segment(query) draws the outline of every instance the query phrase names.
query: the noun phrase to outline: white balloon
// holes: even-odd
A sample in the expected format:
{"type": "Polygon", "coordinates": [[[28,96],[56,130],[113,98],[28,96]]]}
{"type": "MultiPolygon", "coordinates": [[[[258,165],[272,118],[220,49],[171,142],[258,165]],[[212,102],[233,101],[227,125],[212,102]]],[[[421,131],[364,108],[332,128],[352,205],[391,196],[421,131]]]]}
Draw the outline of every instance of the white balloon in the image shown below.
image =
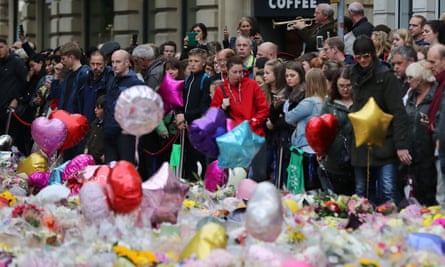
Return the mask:
{"type": "Polygon", "coordinates": [[[245,224],[247,232],[255,238],[267,242],[274,242],[280,234],[282,230],[283,219],[282,214],[282,205],[280,193],[274,185],[268,182],[262,182],[257,185],[251,198],[249,199],[246,211],[246,217],[245,224]]]}
{"type": "Polygon", "coordinates": [[[136,136],[140,136],[151,132],[158,126],[162,119],[164,114],[163,102],[161,97],[152,89],[147,86],[140,85],[136,86],[133,86],[125,90],[119,95],[115,108],[115,118],[123,130],[128,133],[136,136]]]}

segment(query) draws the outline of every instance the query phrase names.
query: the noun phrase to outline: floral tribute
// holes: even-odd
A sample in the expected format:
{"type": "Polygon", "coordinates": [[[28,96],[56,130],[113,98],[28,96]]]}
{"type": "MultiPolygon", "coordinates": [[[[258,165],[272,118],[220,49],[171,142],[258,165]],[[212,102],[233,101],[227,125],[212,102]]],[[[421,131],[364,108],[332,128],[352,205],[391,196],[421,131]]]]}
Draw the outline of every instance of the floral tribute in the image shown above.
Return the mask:
{"type": "Polygon", "coordinates": [[[41,223],[44,218],[44,209],[40,208],[33,204],[23,204],[15,207],[12,211],[12,217],[15,218],[21,218],[23,219],[31,225],[37,228],[41,226],[41,223]]]}
{"type": "Polygon", "coordinates": [[[327,217],[328,216],[340,218],[348,218],[351,216],[355,216],[360,219],[364,214],[369,214],[374,212],[373,206],[366,198],[362,198],[356,195],[350,196],[341,195],[337,196],[332,196],[324,194],[319,194],[315,199],[315,206],[314,210],[318,217],[319,218],[327,217]]]}

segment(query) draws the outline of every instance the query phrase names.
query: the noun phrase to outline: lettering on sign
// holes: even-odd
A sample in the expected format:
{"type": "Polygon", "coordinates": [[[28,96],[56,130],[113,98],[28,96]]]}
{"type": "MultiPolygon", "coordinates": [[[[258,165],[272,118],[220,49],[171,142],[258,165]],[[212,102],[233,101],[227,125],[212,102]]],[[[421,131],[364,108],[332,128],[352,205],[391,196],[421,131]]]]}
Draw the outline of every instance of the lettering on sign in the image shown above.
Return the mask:
{"type": "Polygon", "coordinates": [[[307,9],[308,8],[315,9],[317,5],[317,0],[269,0],[268,3],[270,9],[294,9],[303,8],[307,9]]]}
{"type": "Polygon", "coordinates": [[[331,2],[328,0],[259,0],[254,2],[254,16],[259,17],[269,17],[278,18],[282,17],[285,18],[301,16],[304,17],[314,17],[314,12],[318,4],[323,3],[329,4],[331,2]]]}

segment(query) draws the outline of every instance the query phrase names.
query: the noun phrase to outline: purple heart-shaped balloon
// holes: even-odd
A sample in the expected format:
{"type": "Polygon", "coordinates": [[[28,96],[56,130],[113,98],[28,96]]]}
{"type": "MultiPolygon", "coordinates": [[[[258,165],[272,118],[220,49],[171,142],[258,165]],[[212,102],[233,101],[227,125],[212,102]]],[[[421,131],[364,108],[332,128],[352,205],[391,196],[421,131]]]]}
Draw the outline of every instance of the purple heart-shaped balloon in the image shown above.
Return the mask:
{"type": "Polygon", "coordinates": [[[63,121],[59,119],[48,119],[44,117],[37,117],[33,122],[31,128],[31,133],[33,138],[35,142],[40,148],[44,152],[50,157],[62,146],[66,137],[67,133],[67,129],[63,121]]]}

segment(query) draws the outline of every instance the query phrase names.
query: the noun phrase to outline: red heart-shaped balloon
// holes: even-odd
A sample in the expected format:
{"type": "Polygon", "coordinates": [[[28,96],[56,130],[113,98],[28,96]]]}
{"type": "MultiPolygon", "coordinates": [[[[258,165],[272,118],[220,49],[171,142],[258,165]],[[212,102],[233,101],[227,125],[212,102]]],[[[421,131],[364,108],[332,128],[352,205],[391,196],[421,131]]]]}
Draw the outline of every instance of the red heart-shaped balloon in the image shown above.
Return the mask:
{"type": "Polygon", "coordinates": [[[314,117],[308,121],[305,132],[307,141],[314,151],[319,155],[325,154],[334,140],[336,136],[338,128],[338,122],[336,117],[332,114],[325,114],[318,117],[314,117]]]}
{"type": "Polygon", "coordinates": [[[55,118],[59,119],[63,121],[67,129],[67,134],[64,142],[61,148],[62,152],[63,151],[74,146],[80,142],[84,138],[88,132],[88,121],[86,117],[80,114],[71,114],[63,110],[56,110],[50,114],[50,119],[55,118]]]}
{"type": "Polygon", "coordinates": [[[138,172],[133,164],[127,161],[119,161],[113,169],[112,168],[111,174],[108,178],[108,181],[106,189],[107,196],[111,207],[115,212],[120,213],[129,213],[133,211],[140,206],[142,199],[142,180],[138,172]]]}

